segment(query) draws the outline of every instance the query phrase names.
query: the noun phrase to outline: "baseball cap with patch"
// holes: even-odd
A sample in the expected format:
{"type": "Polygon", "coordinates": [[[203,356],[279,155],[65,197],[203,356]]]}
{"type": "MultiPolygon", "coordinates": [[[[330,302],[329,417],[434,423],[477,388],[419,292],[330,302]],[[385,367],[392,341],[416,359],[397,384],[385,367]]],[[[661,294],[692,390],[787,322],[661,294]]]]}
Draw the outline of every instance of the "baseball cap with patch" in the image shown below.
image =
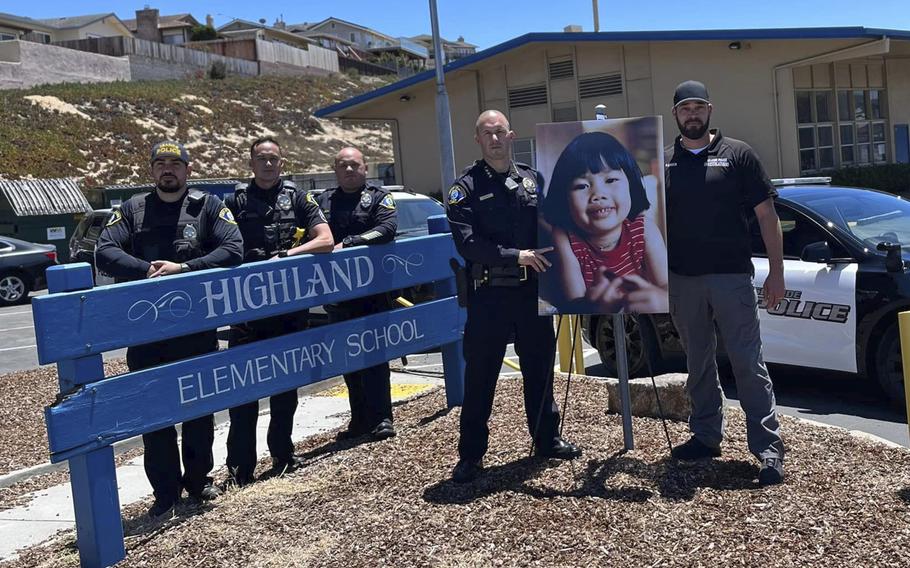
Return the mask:
{"type": "Polygon", "coordinates": [[[674,108],[685,102],[694,100],[706,103],[710,102],[707,89],[703,83],[693,80],[689,80],[679,84],[676,88],[673,100],[673,104],[674,108]]]}
{"type": "Polygon", "coordinates": [[[169,158],[167,157],[177,158],[187,164],[189,163],[189,156],[184,146],[178,142],[168,141],[162,141],[153,146],[151,153],[150,161],[153,162],[158,159],[169,158]]]}

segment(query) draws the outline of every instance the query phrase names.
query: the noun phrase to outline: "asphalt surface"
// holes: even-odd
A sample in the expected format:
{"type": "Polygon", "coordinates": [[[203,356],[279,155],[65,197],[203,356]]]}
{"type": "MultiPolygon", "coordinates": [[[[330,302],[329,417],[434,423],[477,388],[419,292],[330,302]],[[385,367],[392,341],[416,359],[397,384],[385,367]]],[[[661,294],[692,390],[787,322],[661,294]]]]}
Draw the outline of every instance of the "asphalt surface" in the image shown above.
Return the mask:
{"type": "MultiPolygon", "coordinates": [[[[35,333],[31,305],[29,303],[15,306],[0,308],[0,375],[15,371],[30,369],[39,367],[36,348],[35,333]]],[[[125,357],[126,349],[121,349],[103,354],[104,359],[125,357]]],[[[45,290],[31,294],[31,298],[45,294],[45,290]]]]}
{"type": "MultiPolygon", "coordinates": [[[[910,448],[910,436],[904,413],[897,410],[884,396],[875,383],[849,374],[792,367],[772,366],[771,372],[779,407],[783,413],[850,429],[864,431],[910,448]]],[[[0,308],[0,374],[38,367],[31,307],[27,305],[0,308]]],[[[409,356],[409,368],[417,371],[442,372],[439,353],[409,356]]],[[[596,352],[586,345],[585,356],[586,374],[594,376],[606,376],[596,352]]],[[[731,376],[724,375],[721,380],[730,404],[738,404],[735,382],[731,376]]],[[[685,372],[684,361],[670,361],[662,367],[661,372],[685,372]]],[[[105,359],[125,357],[125,349],[104,353],[105,359]]],[[[507,357],[517,361],[511,345],[507,352],[507,357]]],[[[516,372],[505,364],[502,369],[503,373],[516,372]]]]}

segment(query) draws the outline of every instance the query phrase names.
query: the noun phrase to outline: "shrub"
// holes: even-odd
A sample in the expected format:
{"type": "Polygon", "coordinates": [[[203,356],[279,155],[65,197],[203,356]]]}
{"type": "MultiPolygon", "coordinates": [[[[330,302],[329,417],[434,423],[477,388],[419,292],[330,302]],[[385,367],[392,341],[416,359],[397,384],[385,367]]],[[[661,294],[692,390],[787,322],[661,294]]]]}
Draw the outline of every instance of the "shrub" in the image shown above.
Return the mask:
{"type": "Polygon", "coordinates": [[[204,25],[200,25],[194,26],[191,31],[191,41],[205,41],[217,39],[218,35],[215,29],[209,26],[204,25]]]}
{"type": "Polygon", "coordinates": [[[884,164],[875,166],[842,168],[831,172],[832,184],[861,187],[876,189],[902,195],[910,194],[910,164],[884,164]]]}
{"type": "Polygon", "coordinates": [[[221,80],[225,79],[227,75],[225,62],[221,61],[214,61],[209,69],[208,76],[210,79],[217,80],[221,80]]]}

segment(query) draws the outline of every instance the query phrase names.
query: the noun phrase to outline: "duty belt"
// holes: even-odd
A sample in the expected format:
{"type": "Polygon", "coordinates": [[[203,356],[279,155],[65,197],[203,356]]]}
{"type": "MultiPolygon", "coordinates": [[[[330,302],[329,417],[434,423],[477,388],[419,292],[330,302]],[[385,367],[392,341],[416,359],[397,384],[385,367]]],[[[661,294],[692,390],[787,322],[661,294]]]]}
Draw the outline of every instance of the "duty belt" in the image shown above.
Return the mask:
{"type": "Polygon", "coordinates": [[[475,289],[485,286],[500,287],[517,287],[524,284],[532,279],[534,273],[528,271],[526,266],[522,265],[514,266],[491,266],[476,264],[471,266],[471,275],[475,289]]]}

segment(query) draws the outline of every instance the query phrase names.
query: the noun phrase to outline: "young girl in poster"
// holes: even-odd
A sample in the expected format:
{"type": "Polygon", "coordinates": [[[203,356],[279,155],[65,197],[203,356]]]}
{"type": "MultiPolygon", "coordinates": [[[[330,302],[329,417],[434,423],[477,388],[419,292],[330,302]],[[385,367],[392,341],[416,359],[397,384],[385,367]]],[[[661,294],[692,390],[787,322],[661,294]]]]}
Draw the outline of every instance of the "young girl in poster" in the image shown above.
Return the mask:
{"type": "Polygon", "coordinates": [[[650,206],[637,163],[625,147],[611,135],[603,132],[588,132],[577,136],[562,152],[556,163],[543,206],[544,219],[550,225],[559,268],[559,301],[553,302],[562,313],[616,313],[624,311],[643,313],[667,312],[668,307],[666,246],[660,231],[652,219],[644,214],[650,206]]]}

